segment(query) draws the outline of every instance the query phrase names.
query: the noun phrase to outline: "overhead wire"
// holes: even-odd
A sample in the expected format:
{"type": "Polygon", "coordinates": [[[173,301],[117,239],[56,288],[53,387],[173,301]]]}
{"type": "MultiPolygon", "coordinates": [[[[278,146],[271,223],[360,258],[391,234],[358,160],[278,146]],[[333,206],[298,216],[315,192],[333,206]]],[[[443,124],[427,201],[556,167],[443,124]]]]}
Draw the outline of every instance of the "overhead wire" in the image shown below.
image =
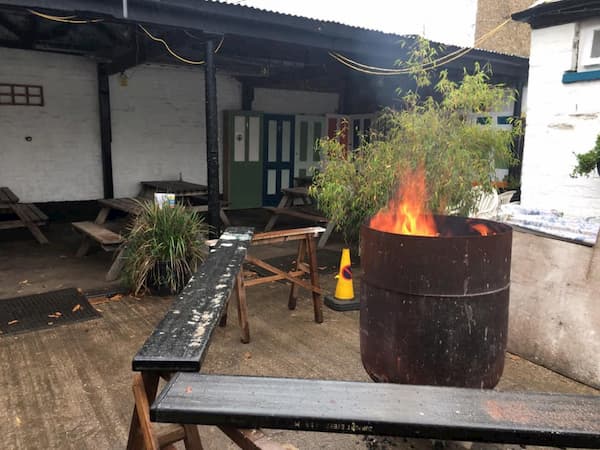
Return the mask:
{"type": "Polygon", "coordinates": [[[177,59],[185,63],[192,65],[200,65],[205,64],[205,60],[197,61],[191,60],[183,57],[179,55],[171,49],[168,43],[164,39],[156,37],[150,33],[142,24],[137,24],[148,37],[154,41],[161,43],[170,54],[177,59]]]}
{"type": "Polygon", "coordinates": [[[76,16],[56,16],[39,12],[31,9],[27,9],[27,11],[34,15],[41,17],[45,19],[63,23],[76,24],[81,24],[96,23],[101,22],[105,19],[77,19],[76,16]]]}
{"type": "MultiPolygon", "coordinates": [[[[345,56],[337,52],[332,51],[328,53],[332,58],[344,65],[354,70],[368,74],[384,76],[401,75],[411,73],[414,69],[409,67],[407,68],[393,69],[366,65],[345,56]]],[[[462,57],[475,49],[475,46],[483,42],[495,34],[508,23],[512,20],[508,19],[503,22],[476,40],[473,47],[456,50],[441,57],[435,60],[423,64],[419,67],[424,70],[430,70],[434,68],[439,67],[462,57]]]]}
{"type": "MultiPolygon", "coordinates": [[[[31,9],[27,9],[28,12],[36,16],[52,21],[71,24],[86,24],[102,22],[105,19],[78,19],[76,15],[66,16],[57,16],[44,13],[31,9]]],[[[182,62],[192,65],[200,65],[205,64],[205,61],[195,61],[181,56],[171,49],[168,43],[163,39],[155,36],[142,25],[141,24],[137,24],[140,29],[152,40],[161,43],[171,55],[182,62]]],[[[224,41],[224,37],[223,35],[214,52],[216,54],[222,47],[224,41]]],[[[184,30],[184,33],[190,37],[201,40],[199,38],[184,30]]]]}

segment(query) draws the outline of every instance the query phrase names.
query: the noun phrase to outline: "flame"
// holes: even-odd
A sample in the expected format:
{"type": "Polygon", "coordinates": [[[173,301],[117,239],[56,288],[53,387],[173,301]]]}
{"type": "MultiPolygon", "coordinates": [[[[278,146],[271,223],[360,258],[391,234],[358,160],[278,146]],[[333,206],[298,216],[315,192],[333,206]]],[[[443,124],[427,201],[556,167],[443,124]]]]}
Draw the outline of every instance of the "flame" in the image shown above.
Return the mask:
{"type": "Polygon", "coordinates": [[[379,231],[400,234],[423,236],[435,236],[439,235],[433,216],[427,206],[427,193],[424,168],[421,167],[412,172],[408,172],[403,178],[403,182],[399,187],[395,197],[390,200],[386,208],[379,211],[370,221],[370,227],[379,231]]]}
{"type": "Polygon", "coordinates": [[[471,228],[478,232],[481,236],[486,236],[494,234],[493,230],[491,230],[487,225],[480,223],[476,223],[478,224],[471,224],[471,228]]]}

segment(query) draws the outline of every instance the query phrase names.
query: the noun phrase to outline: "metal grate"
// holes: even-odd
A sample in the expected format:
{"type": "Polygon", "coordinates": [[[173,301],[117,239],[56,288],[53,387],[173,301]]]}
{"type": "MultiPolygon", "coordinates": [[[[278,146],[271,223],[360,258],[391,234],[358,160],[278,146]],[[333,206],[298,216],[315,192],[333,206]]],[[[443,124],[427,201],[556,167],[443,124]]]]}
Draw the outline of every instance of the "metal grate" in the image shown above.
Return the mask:
{"type": "Polygon", "coordinates": [[[0,335],[21,333],[44,328],[50,328],[70,323],[98,318],[100,315],[88,301],[86,297],[76,289],[70,288],[45,293],[0,300],[0,335]]]}

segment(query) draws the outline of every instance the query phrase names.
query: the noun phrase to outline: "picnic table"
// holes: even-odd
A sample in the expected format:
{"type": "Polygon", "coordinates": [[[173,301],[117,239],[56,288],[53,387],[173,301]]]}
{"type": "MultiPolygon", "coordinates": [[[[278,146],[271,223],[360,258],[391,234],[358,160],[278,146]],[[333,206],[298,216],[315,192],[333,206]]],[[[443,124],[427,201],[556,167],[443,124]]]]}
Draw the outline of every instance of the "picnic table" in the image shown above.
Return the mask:
{"type": "Polygon", "coordinates": [[[0,222],[0,229],[6,229],[26,227],[36,239],[39,243],[44,244],[50,242],[42,232],[39,227],[47,223],[48,218],[36,205],[28,203],[29,204],[20,203],[18,197],[7,187],[0,187],[0,212],[8,211],[19,218],[15,220],[4,220],[0,222]]]}
{"type": "Polygon", "coordinates": [[[272,215],[264,229],[265,232],[271,231],[279,217],[284,215],[318,223],[326,226],[325,232],[322,235],[318,243],[318,249],[325,246],[335,226],[335,223],[322,216],[316,209],[314,204],[309,195],[307,186],[296,186],[298,187],[284,188],[281,190],[283,195],[277,207],[265,207],[272,215]]]}
{"type": "MultiPolygon", "coordinates": [[[[121,246],[124,241],[123,236],[107,224],[107,220],[112,209],[123,212],[133,217],[139,215],[142,209],[142,203],[151,200],[143,197],[126,197],[124,198],[100,199],[97,200],[101,208],[94,222],[87,221],[73,222],[72,226],[83,235],[81,243],[76,253],[76,257],[82,257],[86,255],[94,242],[98,243],[102,249],[109,252],[118,251],[106,276],[106,281],[114,281],[119,275],[122,269],[123,263],[123,252],[121,246]]],[[[208,205],[189,205],[185,208],[199,212],[206,212],[208,209],[208,205]]],[[[230,226],[229,220],[225,212],[223,206],[220,210],[220,217],[225,226],[230,226]]]]}
{"type": "MultiPolygon", "coordinates": [[[[189,182],[181,180],[167,180],[165,181],[141,181],[142,189],[139,196],[143,198],[152,199],[155,193],[169,193],[173,194],[177,197],[188,199],[197,199],[205,204],[194,205],[188,200],[183,203],[191,209],[198,212],[208,212],[208,186],[189,182]]],[[[225,211],[227,208],[228,202],[221,201],[221,206],[219,212],[220,219],[225,227],[232,226],[225,211]]]]}
{"type": "Polygon", "coordinates": [[[181,180],[167,180],[165,181],[141,181],[142,188],[140,196],[146,198],[153,198],[153,193],[172,193],[179,197],[199,197],[206,196],[208,192],[208,186],[189,182],[181,180]]]}

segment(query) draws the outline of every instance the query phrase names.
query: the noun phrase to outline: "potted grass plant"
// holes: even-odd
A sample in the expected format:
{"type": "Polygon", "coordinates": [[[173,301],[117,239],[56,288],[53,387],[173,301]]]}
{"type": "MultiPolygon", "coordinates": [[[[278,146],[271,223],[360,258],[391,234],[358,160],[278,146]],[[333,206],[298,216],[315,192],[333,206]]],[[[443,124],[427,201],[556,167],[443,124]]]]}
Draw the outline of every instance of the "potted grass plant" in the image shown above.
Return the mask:
{"type": "Polygon", "coordinates": [[[144,202],[140,213],[131,224],[126,233],[124,245],[124,277],[135,295],[147,292],[157,295],[172,295],[180,292],[205,256],[204,242],[208,231],[208,226],[198,214],[178,205],[171,207],[162,207],[152,202],[144,202]]]}

